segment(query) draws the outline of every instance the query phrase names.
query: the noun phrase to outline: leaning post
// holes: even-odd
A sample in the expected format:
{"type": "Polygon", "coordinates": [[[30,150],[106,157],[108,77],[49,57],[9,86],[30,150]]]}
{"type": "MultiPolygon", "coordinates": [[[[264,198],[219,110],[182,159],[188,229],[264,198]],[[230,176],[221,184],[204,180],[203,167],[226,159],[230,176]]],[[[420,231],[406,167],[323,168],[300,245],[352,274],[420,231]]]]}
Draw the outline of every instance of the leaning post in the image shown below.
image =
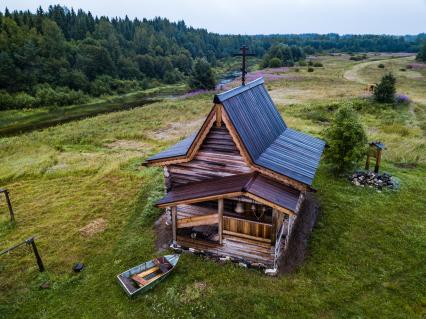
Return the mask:
{"type": "Polygon", "coordinates": [[[33,250],[36,260],[40,272],[44,272],[45,270],[42,260],[38,252],[34,239],[34,237],[30,237],[27,241],[26,240],[27,244],[30,244],[33,250]]]}

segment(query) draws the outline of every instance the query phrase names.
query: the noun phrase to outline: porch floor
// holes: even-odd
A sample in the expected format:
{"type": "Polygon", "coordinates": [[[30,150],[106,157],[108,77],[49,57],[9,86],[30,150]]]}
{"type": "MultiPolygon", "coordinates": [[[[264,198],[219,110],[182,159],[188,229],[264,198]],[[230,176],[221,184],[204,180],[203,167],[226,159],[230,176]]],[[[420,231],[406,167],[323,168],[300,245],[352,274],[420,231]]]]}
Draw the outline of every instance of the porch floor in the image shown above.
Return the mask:
{"type": "Polygon", "coordinates": [[[224,257],[228,256],[233,258],[240,259],[253,263],[261,263],[268,267],[274,265],[274,246],[269,244],[223,234],[223,243],[222,245],[218,243],[181,236],[177,236],[177,244],[186,248],[191,248],[209,253],[220,257],[224,257]]]}

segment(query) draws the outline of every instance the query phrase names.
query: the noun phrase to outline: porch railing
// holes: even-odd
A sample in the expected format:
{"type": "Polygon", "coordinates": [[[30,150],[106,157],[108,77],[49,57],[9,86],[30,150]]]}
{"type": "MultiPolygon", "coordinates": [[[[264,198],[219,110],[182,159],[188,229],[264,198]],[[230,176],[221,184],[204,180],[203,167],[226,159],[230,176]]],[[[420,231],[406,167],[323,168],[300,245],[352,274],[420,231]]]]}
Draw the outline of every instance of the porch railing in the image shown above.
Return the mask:
{"type": "Polygon", "coordinates": [[[271,224],[254,221],[247,220],[233,217],[223,216],[223,230],[224,234],[232,235],[261,241],[266,242],[271,242],[271,236],[272,226],[271,224]]]}

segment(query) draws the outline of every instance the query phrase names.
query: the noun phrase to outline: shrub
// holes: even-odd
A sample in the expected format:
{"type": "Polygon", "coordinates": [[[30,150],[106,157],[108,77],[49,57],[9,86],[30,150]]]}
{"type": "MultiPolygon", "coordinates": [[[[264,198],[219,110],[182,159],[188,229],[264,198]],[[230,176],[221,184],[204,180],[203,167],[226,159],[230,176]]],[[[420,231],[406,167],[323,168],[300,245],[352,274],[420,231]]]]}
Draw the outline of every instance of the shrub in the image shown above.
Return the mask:
{"type": "Polygon", "coordinates": [[[309,72],[314,72],[314,68],[310,67],[306,70],[309,72]]]}
{"type": "Polygon", "coordinates": [[[413,69],[413,66],[410,64],[406,66],[406,69],[413,69]]]}
{"type": "Polygon", "coordinates": [[[194,65],[194,68],[191,76],[189,80],[189,86],[194,89],[204,89],[211,90],[215,88],[216,84],[216,80],[213,72],[209,63],[204,59],[197,59],[194,65]]]}
{"type": "Polygon", "coordinates": [[[277,68],[282,66],[282,62],[279,58],[275,57],[276,58],[272,58],[269,62],[269,67],[273,68],[277,68]]]}
{"type": "Polygon", "coordinates": [[[306,61],[302,60],[298,62],[298,65],[301,66],[307,66],[307,65],[306,61]]]}
{"type": "Polygon", "coordinates": [[[313,66],[314,63],[310,60],[308,63],[309,66],[313,66]]]}
{"type": "Polygon", "coordinates": [[[390,72],[382,77],[381,81],[374,89],[374,96],[376,101],[380,103],[390,103],[394,102],[395,95],[396,89],[395,90],[396,79],[390,72]]]}
{"type": "Polygon", "coordinates": [[[320,62],[316,62],[312,65],[315,67],[323,67],[323,64],[320,62]]]}
{"type": "Polygon", "coordinates": [[[405,72],[407,70],[405,68],[401,68],[400,71],[405,72]]]}
{"type": "Polygon", "coordinates": [[[385,65],[384,64],[380,64],[379,63],[378,68],[385,68],[385,65]]]}
{"type": "Polygon", "coordinates": [[[351,105],[344,105],[337,111],[334,119],[330,127],[325,130],[325,135],[328,146],[325,152],[325,158],[332,166],[335,173],[339,174],[344,173],[355,167],[357,162],[364,156],[366,148],[367,137],[364,128],[360,122],[357,114],[351,105]]]}
{"type": "Polygon", "coordinates": [[[299,68],[295,68],[294,71],[296,72],[300,72],[300,69],[299,68]]]}
{"type": "Polygon", "coordinates": [[[426,62],[426,41],[425,41],[422,46],[416,57],[416,60],[424,62],[426,62]]]}

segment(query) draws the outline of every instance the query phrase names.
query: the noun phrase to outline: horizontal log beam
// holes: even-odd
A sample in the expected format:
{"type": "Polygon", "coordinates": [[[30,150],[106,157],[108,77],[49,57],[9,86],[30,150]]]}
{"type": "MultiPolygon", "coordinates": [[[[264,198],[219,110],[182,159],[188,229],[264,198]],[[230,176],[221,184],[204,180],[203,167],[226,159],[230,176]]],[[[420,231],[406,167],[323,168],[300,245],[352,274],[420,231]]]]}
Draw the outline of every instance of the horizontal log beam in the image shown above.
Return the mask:
{"type": "Polygon", "coordinates": [[[177,222],[177,228],[183,228],[200,226],[207,225],[217,224],[219,221],[219,216],[216,212],[216,214],[212,214],[206,215],[196,216],[180,219],[177,222]]]}

